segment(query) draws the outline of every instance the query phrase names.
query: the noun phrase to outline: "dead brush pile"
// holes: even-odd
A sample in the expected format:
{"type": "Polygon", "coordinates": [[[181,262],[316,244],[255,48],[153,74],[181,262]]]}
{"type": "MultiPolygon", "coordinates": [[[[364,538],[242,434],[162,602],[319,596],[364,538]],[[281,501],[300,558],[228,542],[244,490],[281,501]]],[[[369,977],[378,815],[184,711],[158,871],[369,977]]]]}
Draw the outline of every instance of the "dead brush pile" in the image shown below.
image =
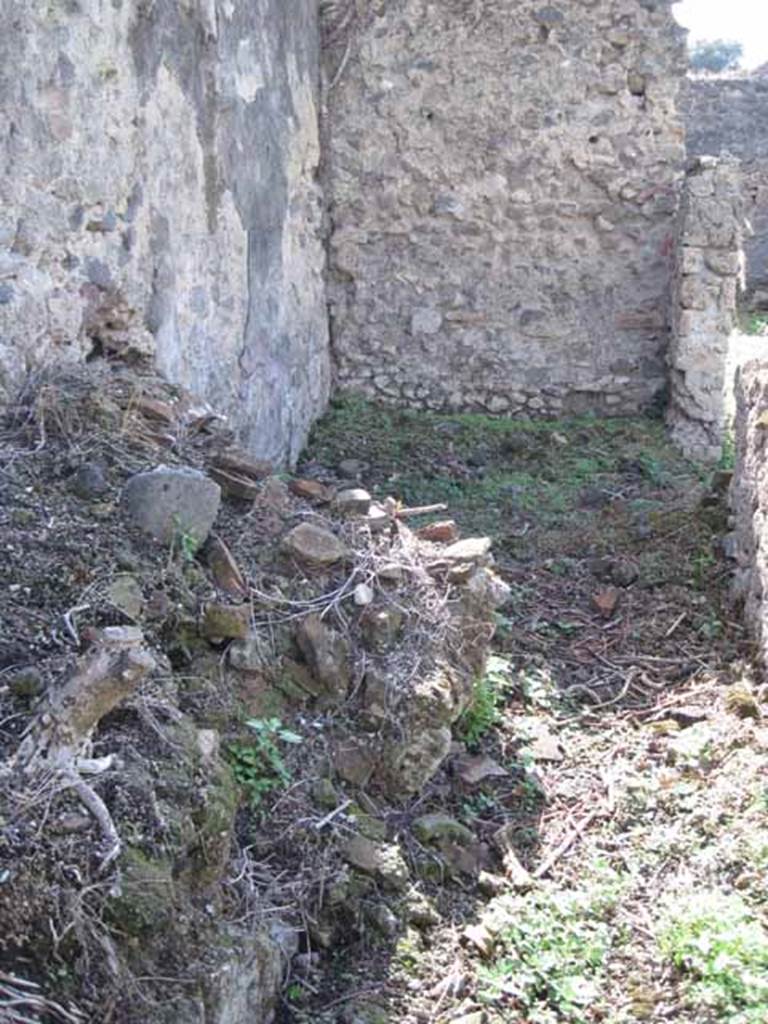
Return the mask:
{"type": "Polygon", "coordinates": [[[361,892],[370,903],[384,876],[381,857],[396,850],[408,798],[426,788],[451,749],[451,727],[470,700],[493,630],[493,610],[506,591],[492,571],[487,539],[459,540],[450,521],[411,529],[410,516],[443,511],[403,509],[391,500],[377,506],[366,493],[333,479],[289,480],[241,450],[215,412],[151,376],[101,367],[31,383],[0,429],[2,557],[6,580],[0,605],[0,1020],[223,1021],[238,977],[249,976],[248,1019],[271,1020],[292,958],[346,940],[362,926],[361,892]],[[126,501],[126,482],[156,472],[185,488],[212,487],[223,499],[208,537],[188,530],[185,517],[199,511],[188,490],[167,516],[174,525],[161,544],[141,529],[155,492],[134,507],[126,501]],[[376,855],[369,866],[348,851],[353,838],[363,837],[376,855]]]}

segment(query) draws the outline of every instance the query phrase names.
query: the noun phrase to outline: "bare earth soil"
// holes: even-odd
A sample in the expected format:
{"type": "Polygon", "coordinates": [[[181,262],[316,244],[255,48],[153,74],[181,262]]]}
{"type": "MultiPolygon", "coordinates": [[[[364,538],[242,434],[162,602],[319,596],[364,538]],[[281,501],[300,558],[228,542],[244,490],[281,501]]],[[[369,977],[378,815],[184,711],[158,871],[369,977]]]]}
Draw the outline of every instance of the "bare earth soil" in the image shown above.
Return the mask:
{"type": "Polygon", "coordinates": [[[494,659],[476,712],[457,737],[472,754],[485,754],[509,773],[468,786],[453,763],[418,801],[418,811],[447,810],[489,844],[504,825],[518,861],[534,878],[509,876],[493,898],[462,872],[433,889],[441,921],[429,930],[403,933],[389,942],[370,934],[339,955],[336,978],[325,975],[323,997],[314,1000],[294,985],[293,1020],[541,1024],[596,1021],[758,1022],[768,1020],[768,792],[766,691],[749,667],[749,646],[727,593],[730,570],[722,551],[727,473],[689,465],[666,444],[661,422],[651,420],[532,423],[435,416],[377,409],[346,399],[316,428],[303,470],[318,472],[356,458],[360,479],[375,492],[399,494],[407,503],[445,501],[464,533],[491,532],[498,569],[511,586],[511,598],[499,616],[494,659]]]}
{"type": "MultiPolygon", "coordinates": [[[[232,767],[248,735],[242,716],[272,717],[304,736],[301,745],[282,747],[286,783],[250,804],[242,792],[232,850],[219,850],[225,882],[213,908],[198,876],[172,943],[142,989],[111,992],[108,957],[98,952],[113,880],[97,871],[98,833],[69,794],[39,795],[39,810],[0,808],[0,999],[6,969],[24,973],[73,1010],[71,1018],[28,1014],[28,1020],[161,1021],[193,968],[186,958],[217,917],[248,922],[282,916],[303,936],[283,989],[280,1018],[286,1024],[571,1024],[681,1021],[690,1024],[764,1024],[768,1019],[768,690],[750,666],[750,646],[727,594],[731,570],[725,555],[727,472],[693,466],[668,447],[660,420],[514,421],[401,412],[341,398],[316,428],[296,473],[334,487],[364,486],[380,499],[393,496],[407,506],[444,503],[447,510],[408,525],[453,517],[464,537],[491,535],[496,568],[511,590],[497,617],[493,659],[456,731],[452,754],[435,778],[412,799],[399,802],[335,781],[325,808],[316,783],[327,777],[328,751],[345,727],[346,707],[332,712],[274,688],[286,679],[248,677],[245,689],[231,693],[218,682],[227,647],[200,641],[199,609],[214,593],[205,560],[147,545],[119,515],[118,492],[129,475],[159,463],[201,465],[218,436],[210,422],[170,438],[141,401],[170,399],[154,381],[116,374],[37,387],[0,433],[0,763],[16,748],[41,692],[66,677],[92,630],[139,621],[149,644],[166,658],[148,688],[105,719],[94,740],[92,755],[114,754],[124,767],[95,783],[126,842],[153,858],[167,850],[169,829],[212,808],[216,788],[182,772],[180,715],[219,732],[232,767]],[[338,845],[363,823],[375,840],[399,845],[412,879],[407,895],[368,880],[357,908],[325,935],[321,909],[333,905],[335,884],[348,875],[338,845]],[[452,841],[433,843],[416,825],[430,811],[451,818],[452,841]],[[15,955],[31,943],[45,951],[45,968],[15,955]],[[78,478],[82,465],[100,466],[103,480],[78,478]],[[83,934],[55,930],[73,915],[83,934]],[[15,879],[12,900],[2,894],[8,879],[15,879]]],[[[282,491],[277,480],[252,503],[225,502],[216,529],[248,577],[256,608],[308,607],[346,580],[305,578],[282,565],[274,552],[289,523],[316,513],[282,491]]],[[[149,937],[156,908],[139,900],[118,923],[125,932],[135,925],[136,905],[149,916],[136,934],[149,937]]],[[[231,808],[231,794],[222,775],[219,796],[231,808]]]]}

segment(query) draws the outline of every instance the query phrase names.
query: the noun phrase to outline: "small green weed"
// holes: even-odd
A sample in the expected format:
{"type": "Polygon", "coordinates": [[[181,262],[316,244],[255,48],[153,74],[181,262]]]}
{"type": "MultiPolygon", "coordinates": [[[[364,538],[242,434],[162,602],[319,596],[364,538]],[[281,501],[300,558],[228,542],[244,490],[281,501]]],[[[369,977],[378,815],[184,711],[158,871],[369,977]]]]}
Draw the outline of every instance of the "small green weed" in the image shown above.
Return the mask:
{"type": "Polygon", "coordinates": [[[540,839],[538,829],[534,826],[522,826],[514,831],[516,847],[534,849],[540,845],[540,839]]]}
{"type": "Polygon", "coordinates": [[[740,897],[734,894],[728,895],[714,891],[702,892],[697,891],[677,900],[668,910],[662,924],[659,942],[661,951],[683,974],[686,980],[686,995],[692,1007],[716,1012],[722,1024],[763,1024],[768,1018],[768,932],[740,897]]]}
{"type": "Polygon", "coordinates": [[[266,793],[290,785],[291,777],[279,748],[279,743],[298,744],[302,742],[302,737],[284,727],[279,718],[251,719],[244,724],[254,733],[254,741],[250,743],[238,742],[230,744],[228,748],[229,758],[235,778],[245,791],[252,809],[258,807],[266,793]]]}
{"type": "Polygon", "coordinates": [[[655,486],[662,486],[668,478],[662,462],[656,453],[642,449],[637,456],[637,462],[644,477],[650,481],[655,486]]]}
{"type": "Polygon", "coordinates": [[[304,990],[300,984],[292,983],[287,988],[285,994],[287,1001],[292,1002],[300,1002],[304,994],[304,990]]]}
{"type": "Polygon", "coordinates": [[[691,559],[691,583],[697,590],[704,591],[707,587],[707,585],[711,571],[716,564],[716,558],[712,551],[706,547],[702,547],[695,553],[691,559]]]}
{"type": "Polygon", "coordinates": [[[182,527],[179,517],[175,515],[174,520],[174,537],[171,544],[170,557],[179,556],[184,563],[192,563],[201,544],[192,532],[182,527]]]}
{"type": "Polygon", "coordinates": [[[463,819],[470,821],[480,817],[486,813],[492,813],[498,810],[496,800],[490,795],[479,791],[478,793],[467,797],[461,804],[461,814],[463,819]]]}
{"type": "Polygon", "coordinates": [[[761,335],[768,334],[768,314],[755,312],[747,315],[742,318],[742,329],[749,335],[761,335]]]}
{"type": "Polygon", "coordinates": [[[486,674],[475,682],[472,700],[458,721],[458,733],[470,748],[476,748],[479,742],[500,720],[499,704],[504,691],[509,686],[508,671],[508,662],[502,658],[493,655],[489,660],[486,674]]]}
{"type": "Polygon", "coordinates": [[[718,469],[725,471],[733,470],[735,466],[735,437],[732,427],[725,430],[723,435],[720,459],[718,465],[718,469]]]}
{"type": "Polygon", "coordinates": [[[497,612],[494,617],[495,621],[495,638],[497,642],[508,642],[513,635],[512,630],[514,620],[509,616],[497,612]]]}
{"type": "Polygon", "coordinates": [[[724,632],[724,625],[721,619],[712,611],[701,623],[697,628],[698,634],[709,641],[714,641],[722,636],[724,632]]]}
{"type": "Polygon", "coordinates": [[[195,555],[199,545],[196,539],[192,534],[185,532],[179,537],[179,548],[183,560],[188,563],[194,561],[195,555]]]}
{"type": "Polygon", "coordinates": [[[553,887],[536,891],[510,905],[508,923],[501,933],[503,952],[499,959],[481,974],[481,997],[487,1002],[499,1002],[506,1006],[514,1006],[520,1018],[532,1024],[581,1023],[586,1019],[587,1007],[593,1006],[598,998],[604,963],[614,937],[610,918],[622,888],[621,879],[603,863],[594,866],[595,883],[580,890],[560,891],[553,887]]]}
{"type": "Polygon", "coordinates": [[[574,560],[569,558],[554,558],[547,561],[545,565],[549,572],[558,577],[567,577],[573,574],[574,568],[574,560]]]}
{"type": "Polygon", "coordinates": [[[522,809],[529,811],[534,811],[541,805],[546,798],[546,794],[540,783],[535,776],[529,776],[524,778],[520,784],[520,794],[522,809]]]}
{"type": "Polygon", "coordinates": [[[423,953],[421,940],[418,932],[413,929],[408,929],[408,931],[398,939],[394,953],[394,961],[399,969],[408,975],[413,976],[417,974],[419,965],[422,961],[423,953]]]}

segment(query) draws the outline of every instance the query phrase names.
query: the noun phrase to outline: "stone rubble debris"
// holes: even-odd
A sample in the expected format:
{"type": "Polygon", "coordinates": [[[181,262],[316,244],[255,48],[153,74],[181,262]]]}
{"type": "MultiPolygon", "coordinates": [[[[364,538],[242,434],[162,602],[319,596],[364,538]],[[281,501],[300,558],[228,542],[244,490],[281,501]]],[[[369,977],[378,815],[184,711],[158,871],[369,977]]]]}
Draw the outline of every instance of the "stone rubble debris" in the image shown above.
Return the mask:
{"type": "Polygon", "coordinates": [[[283,548],[289,553],[310,566],[327,567],[342,561],[347,561],[351,556],[351,550],[329,530],[311,523],[302,523],[289,531],[283,539],[283,548]]]}

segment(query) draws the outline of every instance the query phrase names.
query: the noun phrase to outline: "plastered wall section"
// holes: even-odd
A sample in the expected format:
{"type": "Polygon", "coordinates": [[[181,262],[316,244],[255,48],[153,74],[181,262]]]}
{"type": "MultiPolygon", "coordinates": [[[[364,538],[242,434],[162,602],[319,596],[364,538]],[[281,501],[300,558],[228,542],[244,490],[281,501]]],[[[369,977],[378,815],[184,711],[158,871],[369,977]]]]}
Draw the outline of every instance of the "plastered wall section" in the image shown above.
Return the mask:
{"type": "Polygon", "coordinates": [[[328,82],[326,175],[331,226],[329,291],[333,348],[339,385],[390,402],[426,408],[533,414],[573,412],[629,413],[656,401],[665,385],[670,276],[679,180],[683,164],[683,127],[675,105],[685,67],[680,34],[666,0],[575,0],[548,5],[527,0],[395,0],[357,5],[334,0],[324,63],[328,82]]]}
{"type": "Polygon", "coordinates": [[[746,264],[746,303],[756,308],[768,309],[768,79],[755,77],[725,77],[721,78],[695,78],[688,81],[682,95],[682,106],[685,116],[688,151],[694,156],[719,154],[725,150],[742,161],[744,210],[753,234],[745,240],[746,264]]]}
{"type": "Polygon", "coordinates": [[[153,353],[158,367],[173,381],[197,392],[229,416],[244,440],[256,453],[281,461],[296,458],[311,421],[325,406],[330,380],[323,275],[318,129],[319,39],[313,0],[44,0],[0,0],[0,393],[7,398],[30,371],[51,363],[79,360],[112,343],[153,353]]]}

